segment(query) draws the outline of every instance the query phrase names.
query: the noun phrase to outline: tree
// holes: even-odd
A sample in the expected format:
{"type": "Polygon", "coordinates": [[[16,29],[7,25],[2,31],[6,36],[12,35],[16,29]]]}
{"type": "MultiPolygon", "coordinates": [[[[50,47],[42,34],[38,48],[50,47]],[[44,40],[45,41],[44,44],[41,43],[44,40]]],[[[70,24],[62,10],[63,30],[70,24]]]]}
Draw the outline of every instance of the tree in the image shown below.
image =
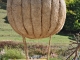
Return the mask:
{"type": "Polygon", "coordinates": [[[80,29],[80,0],[66,0],[67,8],[67,14],[65,26],[64,25],[64,30],[69,31],[74,31],[72,32],[79,31],[80,29]]]}

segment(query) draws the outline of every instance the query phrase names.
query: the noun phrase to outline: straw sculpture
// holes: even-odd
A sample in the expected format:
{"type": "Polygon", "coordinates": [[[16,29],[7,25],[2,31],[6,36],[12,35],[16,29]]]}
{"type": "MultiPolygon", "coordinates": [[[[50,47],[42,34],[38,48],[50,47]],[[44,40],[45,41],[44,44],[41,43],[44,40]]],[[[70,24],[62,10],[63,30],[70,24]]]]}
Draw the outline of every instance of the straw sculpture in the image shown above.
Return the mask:
{"type": "Polygon", "coordinates": [[[65,1],[63,0],[7,0],[7,5],[8,19],[10,24],[15,31],[23,37],[23,40],[25,40],[25,37],[32,39],[37,39],[49,37],[59,32],[62,28],[64,24],[66,16],[66,8],[65,1]]]}

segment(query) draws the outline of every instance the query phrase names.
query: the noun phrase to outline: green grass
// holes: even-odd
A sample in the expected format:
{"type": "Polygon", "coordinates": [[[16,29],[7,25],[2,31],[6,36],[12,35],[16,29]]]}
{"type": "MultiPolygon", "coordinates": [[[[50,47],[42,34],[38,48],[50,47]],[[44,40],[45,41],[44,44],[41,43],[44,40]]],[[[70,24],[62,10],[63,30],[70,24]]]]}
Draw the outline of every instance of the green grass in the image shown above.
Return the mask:
{"type": "Polygon", "coordinates": [[[52,58],[49,60],[61,60],[63,59],[56,58],[52,58]]]}
{"type": "MultiPolygon", "coordinates": [[[[8,22],[7,24],[5,19],[7,15],[7,11],[4,9],[0,9],[0,40],[11,40],[18,41],[22,41],[22,37],[15,32],[11,27],[9,23],[8,22]]],[[[56,35],[52,36],[52,41],[51,42],[52,44],[57,43],[62,43],[60,44],[64,43],[62,44],[69,43],[70,40],[68,35],[64,36],[65,35],[56,35]]],[[[47,44],[49,40],[49,38],[39,39],[28,39],[27,37],[27,42],[39,43],[46,44],[47,44]]],[[[1,5],[1,4],[0,3],[0,5],[1,5]]]]}

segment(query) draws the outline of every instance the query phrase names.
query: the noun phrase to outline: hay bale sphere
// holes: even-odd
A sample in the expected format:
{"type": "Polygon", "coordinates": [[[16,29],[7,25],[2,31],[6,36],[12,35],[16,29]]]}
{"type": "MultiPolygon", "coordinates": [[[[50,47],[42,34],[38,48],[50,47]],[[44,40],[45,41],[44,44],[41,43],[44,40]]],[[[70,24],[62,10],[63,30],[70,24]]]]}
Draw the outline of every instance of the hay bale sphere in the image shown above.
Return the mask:
{"type": "Polygon", "coordinates": [[[62,28],[64,24],[66,16],[66,5],[64,0],[7,0],[7,5],[8,19],[10,24],[15,31],[22,36],[33,39],[45,38],[55,34],[59,32],[62,28]]]}

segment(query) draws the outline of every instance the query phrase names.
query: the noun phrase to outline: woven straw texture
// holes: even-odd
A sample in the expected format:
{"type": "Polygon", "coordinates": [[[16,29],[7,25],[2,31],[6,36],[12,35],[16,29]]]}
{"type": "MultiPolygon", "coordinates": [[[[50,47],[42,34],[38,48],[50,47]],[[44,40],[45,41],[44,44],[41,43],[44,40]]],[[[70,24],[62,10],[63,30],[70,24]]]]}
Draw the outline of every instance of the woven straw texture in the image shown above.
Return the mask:
{"type": "Polygon", "coordinates": [[[29,38],[35,39],[38,38],[45,38],[55,34],[59,32],[62,28],[65,22],[66,14],[66,5],[64,0],[7,0],[7,7],[8,19],[10,24],[15,31],[22,36],[29,38]]]}

